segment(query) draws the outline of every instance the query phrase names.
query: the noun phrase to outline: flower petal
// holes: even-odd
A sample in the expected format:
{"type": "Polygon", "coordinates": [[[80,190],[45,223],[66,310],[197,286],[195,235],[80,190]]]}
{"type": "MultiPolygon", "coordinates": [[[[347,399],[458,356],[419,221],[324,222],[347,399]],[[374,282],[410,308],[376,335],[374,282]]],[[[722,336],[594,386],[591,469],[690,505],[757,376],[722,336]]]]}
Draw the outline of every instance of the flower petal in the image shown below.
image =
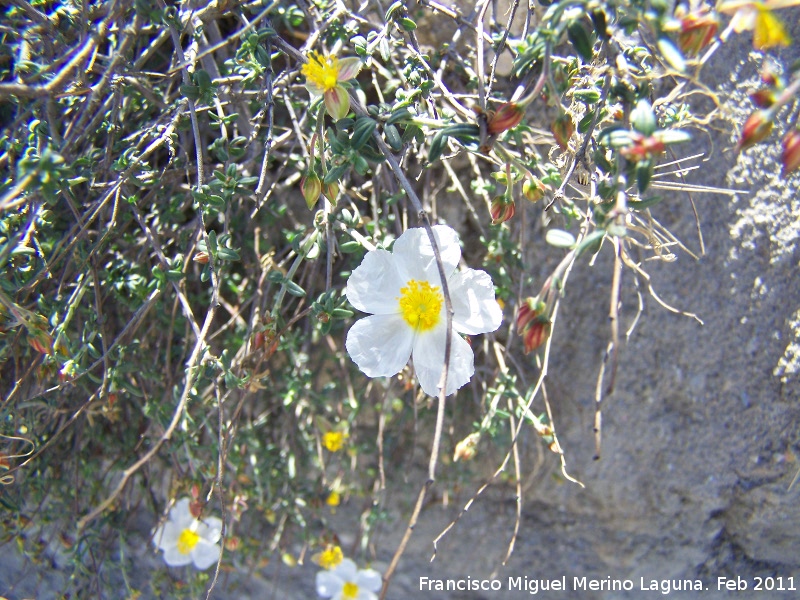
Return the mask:
{"type": "Polygon", "coordinates": [[[163,550],[176,545],[179,535],[183,529],[171,521],[167,521],[154,532],[153,542],[159,550],[163,550]]]}
{"type": "Polygon", "coordinates": [[[338,81],[347,81],[355,78],[362,67],[363,64],[358,57],[341,58],[338,62],[339,68],[338,81]]]}
{"type": "Polygon", "coordinates": [[[169,520],[179,526],[179,530],[181,531],[191,525],[195,519],[190,512],[190,500],[187,496],[177,501],[171,509],[169,515],[169,520]]]}
{"type": "Polygon", "coordinates": [[[316,97],[323,95],[325,91],[323,87],[320,86],[309,80],[304,84],[307,90],[311,94],[316,97]]]}
{"type": "Polygon", "coordinates": [[[346,340],[346,349],[351,358],[366,375],[370,377],[392,376],[398,373],[406,365],[411,354],[414,337],[414,332],[400,315],[373,315],[357,321],[349,331],[346,340]]]}
{"type": "Polygon", "coordinates": [[[325,571],[319,571],[316,575],[316,586],[317,594],[323,598],[330,598],[342,590],[344,582],[334,571],[323,570],[325,571]]]}
{"type": "Polygon", "coordinates": [[[355,308],[361,311],[374,314],[395,314],[399,312],[398,298],[404,283],[399,274],[392,253],[381,248],[367,253],[362,262],[352,273],[348,279],[345,292],[348,300],[355,308]]]}
{"type": "Polygon", "coordinates": [[[472,269],[465,269],[456,273],[449,279],[448,284],[454,313],[453,320],[453,328],[462,333],[472,335],[494,331],[499,327],[502,321],[502,311],[495,298],[495,292],[491,278],[486,272],[472,269]]]}
{"type": "Polygon", "coordinates": [[[185,554],[180,551],[176,545],[164,549],[164,559],[167,565],[172,566],[183,566],[192,563],[192,558],[191,554],[185,554]]]}
{"type": "MultiPolygon", "coordinates": [[[[439,384],[444,366],[446,322],[442,322],[440,326],[426,334],[418,334],[414,342],[412,357],[416,375],[422,389],[425,393],[434,397],[438,396],[439,384]]],[[[452,335],[450,363],[447,380],[446,396],[453,394],[470,380],[474,372],[474,357],[471,346],[453,330],[452,335]]]]}
{"type": "Polygon", "coordinates": [[[359,571],[354,581],[359,587],[371,592],[378,592],[382,586],[382,579],[380,573],[372,569],[365,569],[359,571]]]}
{"type": "Polygon", "coordinates": [[[196,568],[204,570],[218,562],[221,550],[218,544],[208,542],[204,539],[200,539],[194,548],[191,553],[191,558],[196,568]]]}
{"type": "Polygon", "coordinates": [[[343,582],[354,581],[357,575],[358,570],[355,562],[352,559],[346,558],[333,570],[343,582]]]}
{"type": "Polygon", "coordinates": [[[337,85],[324,93],[324,101],[328,113],[335,121],[344,118],[349,113],[350,105],[350,98],[346,89],[342,85],[337,85]]]}
{"type": "MultiPolygon", "coordinates": [[[[440,285],[440,279],[434,253],[425,228],[412,228],[403,233],[396,241],[393,247],[393,254],[397,262],[398,270],[405,280],[414,279],[429,282],[434,285],[440,285]]],[[[432,228],[441,256],[445,274],[448,279],[454,271],[457,266],[461,256],[458,234],[452,228],[442,225],[437,225],[432,228]]]]}
{"type": "Polygon", "coordinates": [[[195,531],[202,539],[214,544],[220,539],[222,528],[222,521],[216,517],[207,517],[205,520],[199,521],[195,531]]]}
{"type": "Polygon", "coordinates": [[[771,11],[764,8],[759,8],[755,22],[753,44],[754,48],[758,50],[763,50],[778,46],[787,46],[792,42],[780,18],[775,15],[771,11]]]}

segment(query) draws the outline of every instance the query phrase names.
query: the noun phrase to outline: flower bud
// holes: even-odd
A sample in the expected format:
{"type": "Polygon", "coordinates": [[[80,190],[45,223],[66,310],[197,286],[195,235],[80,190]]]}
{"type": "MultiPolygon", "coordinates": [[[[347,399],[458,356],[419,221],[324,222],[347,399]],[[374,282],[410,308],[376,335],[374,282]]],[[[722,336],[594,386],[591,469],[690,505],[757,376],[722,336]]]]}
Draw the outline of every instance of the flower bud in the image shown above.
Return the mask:
{"type": "Polygon", "coordinates": [[[322,192],[329,201],[333,204],[335,204],[339,194],[339,186],[337,182],[332,182],[334,183],[324,184],[322,188],[322,192]]]}
{"type": "Polygon", "coordinates": [[[209,256],[207,252],[203,251],[199,251],[194,254],[193,261],[202,264],[207,264],[209,261],[209,256]]]}
{"type": "Polygon", "coordinates": [[[546,191],[546,187],[542,181],[535,177],[531,177],[523,182],[522,192],[525,197],[532,202],[536,202],[544,198],[546,191]]]}
{"type": "Polygon", "coordinates": [[[771,107],[775,101],[775,94],[773,90],[768,88],[762,88],[750,94],[751,101],[759,108],[764,109],[771,107]]]}
{"type": "Polygon", "coordinates": [[[783,166],[782,172],[782,176],[786,176],[800,166],[800,130],[794,129],[786,134],[782,144],[783,148],[781,161],[783,166]]]}
{"type": "Polygon", "coordinates": [[[523,341],[525,354],[527,354],[544,344],[549,336],[551,329],[551,323],[549,318],[546,313],[546,304],[534,298],[528,298],[520,307],[517,318],[517,332],[521,337],[523,341]]]}
{"type": "Polygon", "coordinates": [[[770,135],[773,125],[772,121],[766,119],[764,111],[759,110],[750,115],[743,128],[742,134],[737,147],[738,152],[746,149],[764,140],[770,135]]]}
{"type": "Polygon", "coordinates": [[[490,114],[487,128],[489,133],[493,135],[501,133],[514,127],[520,123],[525,114],[525,109],[514,102],[506,102],[500,106],[496,112],[490,114]]]}
{"type": "Polygon", "coordinates": [[[554,136],[557,143],[561,150],[564,151],[567,149],[569,141],[574,131],[574,126],[572,118],[569,114],[563,114],[554,121],[551,127],[551,131],[554,136]]]}
{"type": "Polygon", "coordinates": [[[682,18],[680,24],[680,32],[678,36],[678,46],[683,53],[688,56],[694,56],[710,44],[716,34],[719,24],[718,20],[715,14],[711,13],[708,7],[704,7],[696,12],[691,12],[682,18]]]}
{"type": "Polygon", "coordinates": [[[621,154],[627,159],[632,162],[637,162],[641,160],[646,160],[657,154],[663,153],[667,145],[656,135],[645,137],[640,134],[633,132],[636,135],[632,135],[633,144],[620,149],[621,154]]]}
{"type": "Polygon", "coordinates": [[[322,183],[318,176],[313,171],[309,171],[300,183],[301,191],[305,199],[307,206],[311,211],[317,202],[322,191],[322,183]]]}
{"type": "Polygon", "coordinates": [[[509,220],[515,215],[515,201],[504,195],[501,195],[494,198],[491,203],[490,211],[493,225],[497,225],[509,220]]]}
{"type": "Polygon", "coordinates": [[[36,330],[31,330],[28,340],[30,347],[41,354],[49,355],[53,353],[53,338],[46,331],[36,330]]]}
{"type": "Polygon", "coordinates": [[[481,436],[478,432],[474,432],[466,437],[456,445],[453,459],[454,463],[460,460],[468,461],[473,459],[477,453],[477,445],[481,436]]]}

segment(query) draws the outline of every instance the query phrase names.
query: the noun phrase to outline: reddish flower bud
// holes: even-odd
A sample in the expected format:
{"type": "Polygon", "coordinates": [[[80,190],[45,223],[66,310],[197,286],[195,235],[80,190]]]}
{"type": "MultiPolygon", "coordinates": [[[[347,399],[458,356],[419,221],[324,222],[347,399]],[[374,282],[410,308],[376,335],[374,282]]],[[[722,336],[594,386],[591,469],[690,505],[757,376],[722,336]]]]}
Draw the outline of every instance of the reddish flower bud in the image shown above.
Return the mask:
{"type": "Polygon", "coordinates": [[[800,131],[794,129],[786,134],[782,144],[783,148],[781,161],[783,166],[782,172],[782,176],[786,176],[800,166],[800,131]]]}
{"type": "Polygon", "coordinates": [[[489,133],[493,135],[501,133],[514,127],[520,123],[525,114],[525,109],[514,102],[508,102],[501,105],[496,112],[490,113],[487,127],[489,133]]]}
{"type": "Polygon", "coordinates": [[[492,201],[490,210],[492,219],[492,224],[496,225],[507,221],[513,217],[515,213],[515,202],[503,195],[495,197],[492,201]]]}
{"type": "Polygon", "coordinates": [[[525,197],[532,202],[536,202],[544,198],[546,191],[546,186],[542,181],[535,177],[531,177],[523,182],[522,192],[525,197]]]}
{"type": "Polygon", "coordinates": [[[544,344],[549,336],[551,329],[551,323],[549,318],[546,314],[546,305],[542,302],[533,298],[529,298],[520,306],[517,317],[517,332],[521,337],[523,341],[525,354],[527,354],[544,344]]]}
{"type": "Polygon", "coordinates": [[[574,126],[572,118],[569,114],[563,114],[555,120],[551,127],[551,131],[554,136],[557,143],[562,151],[566,150],[570,139],[574,131],[574,126]]]}
{"type": "Polygon", "coordinates": [[[322,183],[318,176],[313,171],[309,171],[305,177],[301,181],[300,185],[301,191],[304,197],[309,210],[313,209],[313,208],[317,202],[322,191],[322,183]]]}
{"type": "Polygon", "coordinates": [[[193,261],[202,264],[207,264],[209,261],[209,257],[208,253],[203,251],[198,251],[200,252],[196,252],[193,258],[193,261]]]}
{"type": "Polygon", "coordinates": [[[339,187],[338,183],[334,182],[329,184],[324,184],[322,188],[322,192],[329,201],[333,204],[335,204],[338,197],[339,191],[339,187]]]}
{"type": "Polygon", "coordinates": [[[666,147],[665,143],[656,135],[645,137],[633,131],[632,136],[633,144],[620,149],[621,154],[627,159],[632,162],[649,159],[654,155],[664,152],[666,147]]]}
{"type": "Polygon", "coordinates": [[[751,101],[759,108],[764,109],[771,107],[774,103],[775,99],[775,95],[773,90],[766,88],[762,88],[750,94],[751,101]]]}
{"type": "Polygon", "coordinates": [[[455,463],[461,460],[468,461],[474,458],[477,453],[477,447],[480,437],[480,433],[474,432],[466,437],[456,445],[453,459],[455,463]]]}
{"type": "Polygon", "coordinates": [[[33,334],[29,336],[28,341],[30,347],[41,354],[49,355],[53,353],[53,338],[45,331],[36,330],[33,334]]]}
{"type": "Polygon", "coordinates": [[[759,110],[750,115],[743,128],[742,134],[737,147],[738,152],[746,149],[764,140],[770,135],[773,125],[772,120],[767,120],[763,111],[759,110]]]}
{"type": "Polygon", "coordinates": [[[698,11],[688,14],[681,20],[680,27],[680,32],[678,36],[678,45],[681,51],[688,56],[694,56],[710,44],[716,34],[719,24],[718,20],[715,14],[711,13],[708,7],[704,7],[698,11]]]}

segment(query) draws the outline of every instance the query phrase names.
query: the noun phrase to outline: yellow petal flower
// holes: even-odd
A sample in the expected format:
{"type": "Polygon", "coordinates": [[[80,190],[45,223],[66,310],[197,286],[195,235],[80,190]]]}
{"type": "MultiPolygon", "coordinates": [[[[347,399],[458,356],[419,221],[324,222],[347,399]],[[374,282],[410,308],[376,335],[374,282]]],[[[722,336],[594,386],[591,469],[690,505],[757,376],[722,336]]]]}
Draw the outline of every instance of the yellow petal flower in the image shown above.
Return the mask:
{"type": "Polygon", "coordinates": [[[756,50],[763,50],[778,46],[788,46],[791,41],[790,37],[787,33],[781,20],[770,10],[758,5],[754,31],[753,45],[756,50]]]}
{"type": "Polygon", "coordinates": [[[339,73],[340,69],[338,57],[332,56],[323,56],[316,52],[311,51],[309,55],[309,62],[302,66],[301,71],[306,78],[308,87],[316,93],[323,94],[331,90],[337,86],[339,82],[339,73]]]}
{"type": "Polygon", "coordinates": [[[322,445],[328,450],[335,453],[342,449],[345,439],[348,437],[346,433],[338,431],[332,431],[324,433],[322,441],[322,445]]]}

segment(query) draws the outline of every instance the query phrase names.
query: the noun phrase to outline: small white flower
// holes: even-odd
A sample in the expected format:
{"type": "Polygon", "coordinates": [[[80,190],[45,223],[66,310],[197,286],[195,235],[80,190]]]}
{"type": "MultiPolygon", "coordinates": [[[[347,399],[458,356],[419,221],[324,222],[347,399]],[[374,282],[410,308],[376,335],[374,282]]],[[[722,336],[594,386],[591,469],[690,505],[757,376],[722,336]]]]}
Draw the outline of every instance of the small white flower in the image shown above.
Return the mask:
{"type": "Polygon", "coordinates": [[[318,572],[316,576],[316,586],[318,595],[323,598],[332,598],[332,600],[376,600],[376,593],[380,590],[382,583],[380,574],[372,569],[358,570],[355,563],[350,559],[343,559],[341,563],[333,569],[318,572]]]}
{"type": "Polygon", "coordinates": [[[217,562],[220,555],[220,548],[217,543],[220,539],[222,528],[222,521],[215,517],[209,517],[201,521],[192,516],[190,509],[190,502],[189,498],[183,498],[176,503],[170,511],[168,520],[155,531],[153,541],[157,548],[164,551],[164,560],[170,566],[181,566],[193,563],[196,568],[204,570],[217,562]]]}
{"type": "MultiPolygon", "coordinates": [[[[353,307],[372,315],[357,321],[347,334],[346,349],[361,370],[369,377],[393,376],[403,369],[411,356],[421,388],[426,394],[437,396],[444,363],[446,332],[445,304],[438,269],[430,241],[423,227],[406,230],[396,241],[392,251],[378,249],[368,252],[360,266],[354,270],[347,282],[346,295],[353,307]]],[[[483,271],[468,269],[456,271],[461,254],[457,232],[446,226],[434,226],[433,230],[440,252],[454,312],[452,321],[453,329],[446,395],[452,394],[469,381],[474,372],[474,357],[470,346],[459,334],[472,335],[495,331],[502,321],[502,311],[495,299],[494,289],[490,276],[483,271]]]]}

